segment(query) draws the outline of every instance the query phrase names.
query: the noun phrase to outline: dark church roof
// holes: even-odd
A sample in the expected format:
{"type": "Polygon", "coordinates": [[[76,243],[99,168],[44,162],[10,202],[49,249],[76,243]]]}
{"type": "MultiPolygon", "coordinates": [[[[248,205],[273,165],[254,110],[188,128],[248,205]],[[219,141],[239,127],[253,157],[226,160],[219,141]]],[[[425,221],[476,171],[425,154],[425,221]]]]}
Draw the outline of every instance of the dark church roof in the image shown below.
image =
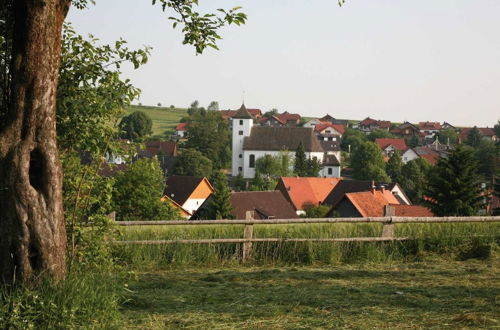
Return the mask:
{"type": "Polygon", "coordinates": [[[285,149],[291,151],[295,151],[302,140],[305,152],[323,152],[323,149],[313,131],[313,128],[295,127],[264,127],[254,126],[251,130],[251,134],[249,137],[245,137],[243,147],[244,150],[270,150],[277,151],[285,149]]]}
{"type": "Polygon", "coordinates": [[[232,118],[237,119],[252,119],[252,117],[250,113],[247,110],[244,104],[242,104],[240,108],[232,118]]]}

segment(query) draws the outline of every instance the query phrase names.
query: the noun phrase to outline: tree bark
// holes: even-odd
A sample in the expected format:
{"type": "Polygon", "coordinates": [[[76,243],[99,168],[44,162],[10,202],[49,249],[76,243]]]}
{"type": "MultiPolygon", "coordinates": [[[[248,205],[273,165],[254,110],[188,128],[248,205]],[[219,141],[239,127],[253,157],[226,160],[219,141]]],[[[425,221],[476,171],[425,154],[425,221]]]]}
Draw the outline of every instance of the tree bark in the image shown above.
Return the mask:
{"type": "Polygon", "coordinates": [[[16,281],[28,281],[37,276],[48,276],[57,280],[64,278],[66,266],[66,236],[62,197],[62,171],[57,148],[55,120],[56,96],[60,59],[62,25],[70,5],[71,0],[15,0],[14,5],[14,30],[11,69],[11,96],[6,121],[0,124],[0,280],[9,283],[16,281]]]}

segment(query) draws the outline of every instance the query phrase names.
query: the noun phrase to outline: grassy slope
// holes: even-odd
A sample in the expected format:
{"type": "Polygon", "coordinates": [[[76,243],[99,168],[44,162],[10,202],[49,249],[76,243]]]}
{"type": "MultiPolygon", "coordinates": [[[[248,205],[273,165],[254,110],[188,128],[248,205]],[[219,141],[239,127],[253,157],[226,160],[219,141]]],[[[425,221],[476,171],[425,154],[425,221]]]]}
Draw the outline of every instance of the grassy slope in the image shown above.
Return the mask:
{"type": "Polygon", "coordinates": [[[495,328],[500,326],[500,255],[496,251],[488,261],[469,260],[460,262],[441,259],[434,259],[416,263],[366,264],[314,267],[256,268],[196,269],[146,272],[139,274],[137,281],[131,284],[123,312],[127,320],[127,329],[174,329],[178,328],[205,329],[272,329],[296,329],[353,328],[357,329],[392,328],[432,328],[436,329],[495,328]]]}
{"type": "Polygon", "coordinates": [[[152,119],[153,123],[153,135],[161,135],[167,130],[173,131],[175,127],[182,117],[187,116],[187,109],[183,108],[177,108],[173,109],[166,107],[142,106],[132,105],[126,109],[126,113],[129,114],[135,111],[142,111],[148,115],[152,119]]]}

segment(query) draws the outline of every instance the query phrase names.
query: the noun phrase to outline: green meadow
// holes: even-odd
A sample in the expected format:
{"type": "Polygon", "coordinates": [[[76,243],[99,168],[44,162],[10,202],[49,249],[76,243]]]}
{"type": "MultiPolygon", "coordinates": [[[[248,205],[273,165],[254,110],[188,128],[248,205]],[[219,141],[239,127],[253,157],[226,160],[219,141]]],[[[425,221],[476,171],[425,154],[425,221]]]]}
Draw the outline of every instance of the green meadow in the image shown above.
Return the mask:
{"type": "Polygon", "coordinates": [[[187,109],[183,108],[158,107],[156,106],[147,106],[131,105],[125,109],[127,115],[136,111],[141,111],[145,113],[152,119],[153,123],[153,135],[163,135],[167,131],[174,132],[175,127],[179,122],[181,118],[187,116],[187,109]]]}

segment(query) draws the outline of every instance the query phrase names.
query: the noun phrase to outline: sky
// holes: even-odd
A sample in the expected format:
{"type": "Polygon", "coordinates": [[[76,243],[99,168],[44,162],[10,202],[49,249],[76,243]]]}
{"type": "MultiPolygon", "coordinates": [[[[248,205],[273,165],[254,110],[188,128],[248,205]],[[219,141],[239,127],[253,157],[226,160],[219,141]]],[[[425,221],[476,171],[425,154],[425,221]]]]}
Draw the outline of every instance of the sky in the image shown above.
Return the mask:
{"type": "Polygon", "coordinates": [[[81,35],[92,34],[106,44],[121,38],[127,40],[130,48],[152,47],[150,62],[136,70],[127,66],[122,75],[143,91],[139,101],[144,105],[155,105],[187,107],[196,99],[205,107],[213,100],[218,101],[222,109],[238,109],[243,101],[248,108],[259,108],[265,112],[273,108],[312,117],[321,117],[327,113],[339,119],[362,119],[368,117],[396,122],[446,121],[456,126],[493,126],[500,118],[500,0],[348,0],[341,8],[335,0],[200,0],[200,11],[207,12],[239,5],[248,16],[247,25],[224,27],[220,32],[223,38],[218,44],[220,51],[209,49],[197,57],[193,46],[181,44],[183,37],[180,28],[172,29],[171,13],[163,13],[159,5],[151,6],[151,0],[96,0],[96,4],[84,10],[71,9],[67,19],[81,35]]]}

